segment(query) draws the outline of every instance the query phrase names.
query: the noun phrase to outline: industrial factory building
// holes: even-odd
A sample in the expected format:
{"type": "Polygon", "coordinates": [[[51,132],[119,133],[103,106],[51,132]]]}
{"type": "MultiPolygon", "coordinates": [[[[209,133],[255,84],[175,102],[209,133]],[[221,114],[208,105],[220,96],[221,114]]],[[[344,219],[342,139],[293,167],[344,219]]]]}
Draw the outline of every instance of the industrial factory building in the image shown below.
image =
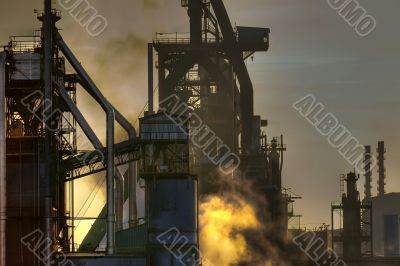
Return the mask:
{"type": "MultiPolygon", "coordinates": [[[[58,25],[63,16],[52,0],[44,0],[44,11],[35,11],[42,27],[30,36],[12,36],[0,52],[0,266],[179,266],[218,266],[203,254],[202,240],[207,237],[213,245],[225,248],[233,258],[223,265],[254,266],[308,265],[391,266],[400,264],[400,193],[385,193],[384,141],[379,141],[377,150],[378,196],[372,196],[372,181],[371,146],[365,146],[364,175],[360,176],[355,170],[341,176],[341,202],[331,205],[331,223],[313,231],[298,226],[289,230],[289,222],[300,217],[292,205],[302,197],[284,187],[283,165],[287,149],[284,136],[270,135],[267,118],[255,113],[255,91],[246,60],[270,49],[270,29],[266,27],[233,26],[223,0],[183,0],[175,2],[188,12],[189,33],[156,33],[154,39],[146,40],[148,76],[146,109],[138,118],[137,127],[108,99],[71,48],[58,25]],[[95,176],[100,180],[93,191],[104,190],[107,199],[95,218],[86,216],[77,208],[79,182],[95,176]],[[98,134],[81,108],[79,93],[84,92],[103,111],[95,117],[105,123],[105,140],[98,134]],[[88,219],[92,222],[81,242],[77,240],[77,226],[88,219]],[[324,242],[316,247],[295,241],[311,232],[313,238],[324,242]],[[205,202],[218,210],[210,214],[199,205],[205,202]],[[364,197],[360,196],[357,185],[365,177],[364,197]],[[126,139],[117,142],[117,127],[122,129],[126,139]],[[229,222],[234,212],[244,218],[229,222]],[[209,216],[206,222],[199,220],[200,215],[209,216]],[[138,215],[138,209],[144,209],[144,218],[138,215]],[[82,138],[90,147],[84,149],[82,138]],[[224,237],[234,241],[228,243],[224,237]]],[[[85,201],[90,202],[91,193],[85,201]]]]}

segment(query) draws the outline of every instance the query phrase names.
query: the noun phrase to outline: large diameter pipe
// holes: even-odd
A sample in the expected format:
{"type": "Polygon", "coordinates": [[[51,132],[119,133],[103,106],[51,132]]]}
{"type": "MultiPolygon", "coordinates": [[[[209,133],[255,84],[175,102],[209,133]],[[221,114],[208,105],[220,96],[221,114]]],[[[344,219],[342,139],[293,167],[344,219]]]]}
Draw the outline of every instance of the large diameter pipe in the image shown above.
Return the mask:
{"type": "MultiPolygon", "coordinates": [[[[136,190],[137,168],[137,162],[133,162],[133,154],[129,154],[130,158],[132,161],[129,165],[128,171],[129,171],[128,179],[129,205],[129,223],[130,227],[137,225],[138,218],[137,217],[137,207],[136,190]]],[[[137,133],[134,127],[130,123],[115,107],[110,104],[114,110],[115,114],[115,119],[128,134],[128,138],[131,140],[137,138],[137,133]]],[[[78,81],[80,84],[94,99],[99,100],[97,97],[88,86],[79,76],[78,81]]]]}
{"type": "MultiPolygon", "coordinates": [[[[137,173],[137,162],[133,162],[133,154],[129,154],[130,158],[132,161],[128,166],[128,170],[129,174],[128,177],[128,181],[129,203],[128,201],[129,209],[129,226],[132,227],[136,225],[138,220],[137,213],[136,185],[137,173]]],[[[125,117],[114,107],[115,112],[116,120],[128,134],[129,141],[137,137],[137,133],[135,129],[125,117]]]]}
{"type": "Polygon", "coordinates": [[[119,231],[123,229],[123,215],[124,195],[124,178],[119,169],[117,167],[116,169],[116,191],[115,195],[116,209],[116,231],[119,231]]]}
{"type": "MultiPolygon", "coordinates": [[[[87,137],[94,147],[95,149],[100,150],[104,148],[100,141],[82,114],[68,94],[63,84],[58,84],[60,94],[64,101],[67,105],[69,109],[87,137]]],[[[120,172],[118,168],[116,168],[116,174],[115,178],[116,182],[115,203],[116,221],[116,230],[118,231],[123,229],[123,216],[124,194],[124,177],[120,172]]]]}
{"type": "MultiPolygon", "coordinates": [[[[137,188],[136,184],[137,180],[137,162],[133,161],[133,154],[128,155],[132,161],[129,163],[128,168],[129,175],[128,176],[128,189],[129,199],[128,203],[129,209],[129,226],[132,227],[136,226],[138,222],[137,207],[137,196],[136,192],[137,188]]],[[[116,108],[110,104],[114,110],[115,114],[115,119],[128,134],[128,139],[131,140],[135,139],[137,136],[136,130],[126,118],[119,112],[117,108],[116,108]]],[[[95,95],[86,87],[84,83],[80,80],[81,85],[87,90],[90,95],[96,99],[96,95],[95,95]]]]}
{"type": "Polygon", "coordinates": [[[372,196],[371,183],[372,179],[371,166],[371,157],[372,159],[371,152],[371,147],[372,146],[368,145],[366,146],[365,147],[364,159],[365,185],[365,200],[370,201],[372,196]]]}
{"type": "Polygon", "coordinates": [[[154,62],[153,53],[153,45],[154,44],[150,43],[148,45],[148,111],[151,115],[154,111],[154,84],[153,65],[153,60],[154,62]]]}
{"type": "Polygon", "coordinates": [[[203,13],[202,4],[203,4],[201,0],[189,0],[188,11],[188,12],[190,19],[190,41],[192,45],[200,45],[202,42],[202,21],[203,13]]]}
{"type": "MultiPolygon", "coordinates": [[[[53,60],[52,62],[53,54],[53,28],[52,5],[51,0],[45,0],[44,3],[43,36],[44,46],[44,101],[44,119],[45,123],[51,123],[52,103],[52,72],[53,60]]],[[[44,198],[45,234],[45,238],[51,240],[51,248],[47,248],[46,251],[44,265],[50,266],[53,260],[54,249],[53,236],[54,235],[53,230],[52,208],[53,202],[53,189],[51,153],[51,143],[52,139],[51,135],[52,133],[46,125],[45,132],[45,138],[44,151],[45,155],[44,184],[44,198]]]]}
{"type": "MultiPolygon", "coordinates": [[[[128,186],[129,192],[128,190],[129,198],[129,226],[132,227],[136,226],[138,224],[137,205],[137,201],[136,197],[137,197],[136,191],[137,173],[137,162],[133,162],[129,164],[129,170],[128,168],[129,173],[128,178],[128,186]]],[[[131,153],[131,158],[129,159],[133,159],[133,155],[131,153]]]]}
{"type": "Polygon", "coordinates": [[[75,70],[82,80],[87,86],[105,112],[107,117],[106,140],[107,151],[106,160],[107,167],[106,171],[107,185],[107,254],[112,256],[115,252],[115,215],[114,192],[114,172],[115,168],[114,161],[114,123],[115,115],[114,110],[107,100],[105,98],[77,59],[64,41],[58,31],[56,34],[56,39],[59,47],[68,61],[75,70]]]}
{"type": "Polygon", "coordinates": [[[241,143],[242,153],[246,154],[255,152],[254,148],[253,131],[253,127],[252,123],[254,114],[254,106],[253,85],[242,55],[242,51],[237,48],[236,41],[236,35],[234,31],[225,6],[222,0],[211,0],[211,4],[220,26],[224,38],[224,42],[227,46],[227,50],[232,61],[240,84],[240,88],[241,118],[242,130],[241,143]]]}
{"type": "Polygon", "coordinates": [[[0,52],[0,266],[6,266],[6,216],[7,218],[6,209],[7,196],[6,193],[6,121],[5,116],[6,112],[5,103],[5,54],[0,52]]]}
{"type": "MultiPolygon", "coordinates": [[[[130,227],[137,225],[138,218],[137,217],[136,181],[137,177],[137,162],[133,162],[133,156],[131,153],[129,156],[132,162],[128,166],[128,176],[129,212],[129,223],[130,227]]],[[[110,104],[114,110],[115,114],[115,119],[127,133],[129,140],[133,140],[137,137],[137,133],[135,129],[131,124],[115,107],[110,104]]],[[[97,97],[83,80],[79,76],[77,81],[96,101],[101,100],[97,98],[97,97]]]]}

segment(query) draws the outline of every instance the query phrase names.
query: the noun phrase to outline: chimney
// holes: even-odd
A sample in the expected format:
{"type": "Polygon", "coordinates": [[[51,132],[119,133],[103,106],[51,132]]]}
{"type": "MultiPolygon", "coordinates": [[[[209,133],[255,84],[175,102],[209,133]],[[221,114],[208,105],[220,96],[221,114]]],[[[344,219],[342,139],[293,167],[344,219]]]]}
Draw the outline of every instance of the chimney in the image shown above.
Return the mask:
{"type": "Polygon", "coordinates": [[[371,186],[372,181],[371,164],[371,146],[369,145],[367,146],[365,146],[364,163],[364,167],[365,185],[365,199],[363,199],[368,201],[371,200],[372,194],[371,189],[372,191],[372,184],[371,186]]]}
{"type": "Polygon", "coordinates": [[[386,150],[385,149],[384,141],[379,141],[378,143],[378,147],[377,151],[378,155],[377,159],[378,161],[378,171],[379,175],[378,184],[378,196],[383,196],[385,193],[385,186],[386,170],[384,164],[386,150]]]}

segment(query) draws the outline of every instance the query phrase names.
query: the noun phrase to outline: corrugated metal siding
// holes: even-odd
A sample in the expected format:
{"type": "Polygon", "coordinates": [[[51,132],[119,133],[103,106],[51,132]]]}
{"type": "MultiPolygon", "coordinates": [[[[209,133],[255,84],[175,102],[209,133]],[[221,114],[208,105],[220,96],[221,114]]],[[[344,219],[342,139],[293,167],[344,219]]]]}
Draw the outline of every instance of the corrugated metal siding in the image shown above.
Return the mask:
{"type": "Polygon", "coordinates": [[[141,127],[141,138],[144,140],[186,140],[188,139],[188,135],[185,131],[185,129],[175,124],[142,124],[141,127]]]}
{"type": "MultiPolygon", "coordinates": [[[[186,123],[181,123],[181,120],[176,117],[168,116],[164,113],[160,113],[149,117],[145,117],[140,119],[140,135],[142,140],[184,140],[184,141],[188,140],[188,127],[186,123]]],[[[186,119],[180,118],[184,121],[186,119]]]]}

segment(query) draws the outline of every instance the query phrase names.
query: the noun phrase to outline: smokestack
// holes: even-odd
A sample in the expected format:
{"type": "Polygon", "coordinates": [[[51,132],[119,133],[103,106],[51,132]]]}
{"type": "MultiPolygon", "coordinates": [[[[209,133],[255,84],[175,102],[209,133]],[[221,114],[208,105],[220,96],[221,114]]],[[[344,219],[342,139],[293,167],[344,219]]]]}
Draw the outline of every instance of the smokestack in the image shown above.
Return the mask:
{"type": "Polygon", "coordinates": [[[372,196],[372,192],[371,191],[372,187],[371,182],[372,182],[371,165],[371,158],[372,160],[371,153],[371,146],[369,145],[367,146],[365,146],[364,165],[364,169],[365,175],[364,173],[365,179],[365,200],[370,200],[372,196]]]}
{"type": "Polygon", "coordinates": [[[378,155],[377,160],[378,158],[378,171],[379,175],[378,184],[378,196],[383,196],[385,193],[385,186],[386,170],[384,164],[386,150],[385,149],[384,141],[379,141],[378,143],[378,147],[377,151],[378,155]]]}
{"type": "Polygon", "coordinates": [[[153,67],[153,45],[154,44],[150,43],[148,45],[148,115],[154,114],[154,92],[153,94],[154,86],[153,67]]]}

